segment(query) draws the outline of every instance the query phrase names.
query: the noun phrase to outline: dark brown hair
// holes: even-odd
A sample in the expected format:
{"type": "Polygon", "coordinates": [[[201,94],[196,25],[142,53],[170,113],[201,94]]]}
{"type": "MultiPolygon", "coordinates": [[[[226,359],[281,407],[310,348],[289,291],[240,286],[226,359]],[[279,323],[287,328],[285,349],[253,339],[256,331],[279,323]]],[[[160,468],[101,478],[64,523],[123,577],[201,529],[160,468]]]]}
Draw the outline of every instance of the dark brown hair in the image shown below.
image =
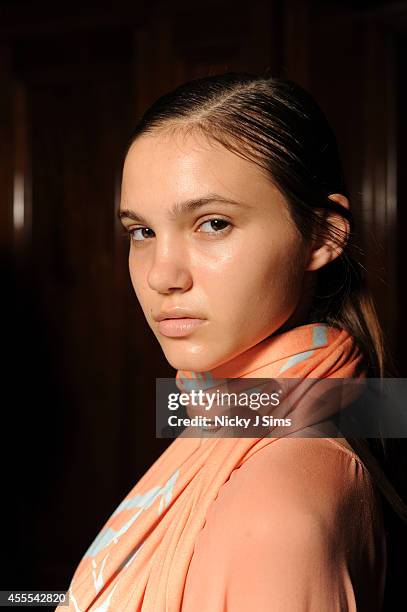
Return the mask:
{"type": "MultiPolygon", "coordinates": [[[[137,137],[147,133],[168,132],[197,133],[219,143],[236,154],[258,165],[285,197],[295,224],[306,241],[328,236],[339,244],[345,238],[329,220],[328,212],[339,214],[348,221],[349,231],[344,241],[345,247],[338,257],[317,272],[317,281],[314,298],[307,322],[325,322],[332,326],[347,330],[354,337],[364,356],[368,376],[381,378],[389,375],[382,331],[364,276],[364,269],[358,257],[362,252],[355,239],[355,226],[352,213],[346,208],[328,198],[329,194],[339,193],[349,197],[337,148],[336,138],[323,112],[309,93],[297,84],[289,80],[245,73],[232,72],[193,80],[160,97],[144,114],[132,134],[126,152],[137,137]]],[[[379,464],[376,438],[369,440],[349,438],[348,441],[364,462],[377,486],[392,507],[401,518],[407,521],[407,508],[379,464]]],[[[385,453],[385,440],[379,440],[385,453]]]]}

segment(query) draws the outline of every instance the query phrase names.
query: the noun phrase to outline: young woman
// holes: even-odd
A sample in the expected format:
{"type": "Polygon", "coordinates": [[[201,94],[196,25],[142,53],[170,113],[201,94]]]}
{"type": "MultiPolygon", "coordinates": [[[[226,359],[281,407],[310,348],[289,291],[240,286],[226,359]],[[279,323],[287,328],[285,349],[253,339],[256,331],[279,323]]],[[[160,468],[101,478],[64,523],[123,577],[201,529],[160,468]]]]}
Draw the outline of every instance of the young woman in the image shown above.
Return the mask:
{"type": "MultiPolygon", "coordinates": [[[[381,377],[385,374],[380,326],[353,252],[353,221],[334,136],[319,107],[302,88],[290,81],[257,75],[229,73],[193,81],[160,98],[148,109],[135,130],[125,156],[119,216],[130,238],[129,267],[133,286],[146,318],[170,364],[177,369],[176,383],[181,390],[189,380],[205,380],[279,377],[305,379],[381,377]]],[[[116,509],[79,564],[69,589],[71,611],[219,612],[330,612],[378,612],[382,606],[386,566],[386,545],[379,489],[387,488],[368,453],[366,463],[345,438],[279,437],[180,437],[167,448],[116,509]]]]}

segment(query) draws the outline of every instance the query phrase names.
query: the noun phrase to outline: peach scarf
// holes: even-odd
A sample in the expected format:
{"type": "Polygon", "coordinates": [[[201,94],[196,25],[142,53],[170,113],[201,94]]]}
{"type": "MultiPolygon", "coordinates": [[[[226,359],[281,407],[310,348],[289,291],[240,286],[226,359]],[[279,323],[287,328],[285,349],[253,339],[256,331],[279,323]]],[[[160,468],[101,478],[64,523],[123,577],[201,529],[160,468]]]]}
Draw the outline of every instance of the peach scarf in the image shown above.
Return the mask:
{"type": "MultiPolygon", "coordinates": [[[[181,435],[175,439],[131,490],[111,516],[82,559],[75,572],[68,591],[70,598],[69,607],[59,606],[58,611],[93,612],[112,611],[179,612],[182,608],[183,593],[196,539],[203,526],[209,508],[234,470],[260,449],[274,442],[279,438],[188,438],[181,435]]],[[[183,389],[189,379],[249,378],[356,378],[364,376],[362,356],[353,339],[347,332],[319,323],[311,323],[269,337],[226,363],[207,373],[177,372],[176,380],[178,388],[183,389]]]]}

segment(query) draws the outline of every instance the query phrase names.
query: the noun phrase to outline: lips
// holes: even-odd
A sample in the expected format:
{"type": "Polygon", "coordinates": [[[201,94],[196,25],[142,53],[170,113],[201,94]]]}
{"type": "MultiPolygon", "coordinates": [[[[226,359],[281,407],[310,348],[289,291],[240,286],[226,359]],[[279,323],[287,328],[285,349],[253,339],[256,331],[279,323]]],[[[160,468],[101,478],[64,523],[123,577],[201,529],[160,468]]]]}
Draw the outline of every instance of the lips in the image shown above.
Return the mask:
{"type": "Polygon", "coordinates": [[[198,313],[192,311],[183,307],[176,307],[160,311],[154,318],[158,322],[167,319],[183,319],[187,318],[194,319],[204,319],[205,317],[198,313]]]}
{"type": "Polygon", "coordinates": [[[188,317],[179,317],[175,318],[162,319],[158,324],[159,331],[165,336],[172,337],[183,337],[189,335],[204,324],[208,322],[204,319],[188,317]]]}
{"type": "Polygon", "coordinates": [[[204,324],[209,322],[204,316],[186,307],[178,305],[161,310],[157,315],[153,316],[154,320],[158,323],[158,328],[161,334],[168,337],[183,337],[189,335],[204,324]]]}

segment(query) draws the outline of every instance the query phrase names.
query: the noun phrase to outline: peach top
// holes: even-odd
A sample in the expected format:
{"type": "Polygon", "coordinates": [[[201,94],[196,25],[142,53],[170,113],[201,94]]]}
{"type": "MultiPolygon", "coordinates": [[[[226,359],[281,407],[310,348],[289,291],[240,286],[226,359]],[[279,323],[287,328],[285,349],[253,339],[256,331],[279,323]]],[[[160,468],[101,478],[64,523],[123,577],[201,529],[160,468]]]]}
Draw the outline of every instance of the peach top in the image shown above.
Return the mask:
{"type": "Polygon", "coordinates": [[[277,442],[263,448],[232,473],[230,478],[221,488],[218,496],[209,508],[203,528],[198,535],[187,575],[182,608],[182,612],[245,612],[252,609],[261,612],[377,612],[381,610],[385,571],[385,542],[381,514],[378,509],[369,474],[355,454],[332,438],[280,438],[277,442]]]}
{"type": "MultiPolygon", "coordinates": [[[[380,612],[383,597],[386,562],[386,545],[381,506],[370,476],[360,459],[337,439],[276,437],[248,438],[188,438],[181,433],[159,457],[123,500],[84,555],[75,572],[69,588],[69,606],[59,606],[58,611],[91,612],[248,612],[380,612]]],[[[191,380],[201,380],[210,386],[211,380],[223,377],[260,378],[283,376],[287,378],[347,378],[364,376],[362,357],[352,337],[345,331],[319,324],[308,324],[271,336],[230,361],[209,372],[201,373],[178,371],[176,381],[179,389],[186,388],[191,380]]]]}

